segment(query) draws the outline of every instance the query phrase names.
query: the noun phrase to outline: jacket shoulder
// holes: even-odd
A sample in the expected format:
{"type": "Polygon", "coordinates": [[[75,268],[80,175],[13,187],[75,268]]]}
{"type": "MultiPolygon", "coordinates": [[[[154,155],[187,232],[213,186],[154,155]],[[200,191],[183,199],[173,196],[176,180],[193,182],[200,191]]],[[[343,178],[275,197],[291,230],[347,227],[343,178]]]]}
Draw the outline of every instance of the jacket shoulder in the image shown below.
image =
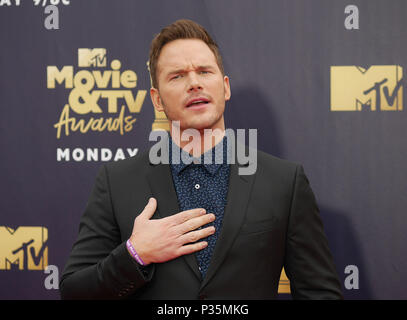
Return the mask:
{"type": "Polygon", "coordinates": [[[134,156],[121,160],[105,164],[106,169],[109,174],[115,176],[125,176],[144,172],[144,174],[150,165],[149,158],[149,150],[138,153],[134,156]]]}
{"type": "Polygon", "coordinates": [[[301,164],[283,159],[269,154],[265,152],[258,150],[257,157],[257,170],[256,174],[262,181],[266,181],[283,186],[284,185],[291,185],[295,179],[298,170],[302,168],[301,164]]]}
{"type": "Polygon", "coordinates": [[[302,166],[298,163],[294,162],[280,158],[262,151],[258,150],[257,156],[258,158],[258,164],[266,169],[272,170],[289,171],[296,170],[297,167],[302,166]]]}

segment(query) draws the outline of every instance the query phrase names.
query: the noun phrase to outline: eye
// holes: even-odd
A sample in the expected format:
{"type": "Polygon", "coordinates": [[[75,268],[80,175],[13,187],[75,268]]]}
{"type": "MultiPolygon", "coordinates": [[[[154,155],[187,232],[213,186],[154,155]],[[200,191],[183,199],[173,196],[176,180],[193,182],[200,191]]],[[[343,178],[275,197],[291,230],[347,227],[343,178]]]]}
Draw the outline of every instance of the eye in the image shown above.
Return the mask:
{"type": "Polygon", "coordinates": [[[201,69],[200,74],[207,74],[210,72],[206,70],[202,70],[201,69]]]}
{"type": "Polygon", "coordinates": [[[180,78],[184,75],[180,74],[177,74],[173,76],[169,79],[171,80],[175,80],[180,78]]]}

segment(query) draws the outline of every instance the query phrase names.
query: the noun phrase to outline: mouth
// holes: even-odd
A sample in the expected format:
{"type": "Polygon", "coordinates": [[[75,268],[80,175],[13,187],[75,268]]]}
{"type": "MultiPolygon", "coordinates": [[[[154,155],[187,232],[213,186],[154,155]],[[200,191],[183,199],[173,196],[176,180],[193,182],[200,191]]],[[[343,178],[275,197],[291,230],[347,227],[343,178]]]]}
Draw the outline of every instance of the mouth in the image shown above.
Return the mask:
{"type": "Polygon", "coordinates": [[[190,100],[189,100],[187,104],[186,103],[186,108],[197,109],[199,109],[205,107],[210,101],[209,99],[205,98],[195,98],[190,100]]]}

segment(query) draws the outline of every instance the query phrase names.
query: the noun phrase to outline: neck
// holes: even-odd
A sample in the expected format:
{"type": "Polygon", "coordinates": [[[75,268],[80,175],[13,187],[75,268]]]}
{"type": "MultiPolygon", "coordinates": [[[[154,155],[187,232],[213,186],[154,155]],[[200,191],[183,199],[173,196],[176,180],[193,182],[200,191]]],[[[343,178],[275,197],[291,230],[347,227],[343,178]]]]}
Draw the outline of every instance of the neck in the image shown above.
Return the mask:
{"type": "Polygon", "coordinates": [[[225,134],[225,128],[223,122],[220,126],[216,126],[209,128],[198,129],[190,128],[181,128],[171,124],[171,132],[170,132],[172,139],[180,148],[189,153],[195,157],[198,157],[207,151],[211,149],[222,140],[225,134]]]}

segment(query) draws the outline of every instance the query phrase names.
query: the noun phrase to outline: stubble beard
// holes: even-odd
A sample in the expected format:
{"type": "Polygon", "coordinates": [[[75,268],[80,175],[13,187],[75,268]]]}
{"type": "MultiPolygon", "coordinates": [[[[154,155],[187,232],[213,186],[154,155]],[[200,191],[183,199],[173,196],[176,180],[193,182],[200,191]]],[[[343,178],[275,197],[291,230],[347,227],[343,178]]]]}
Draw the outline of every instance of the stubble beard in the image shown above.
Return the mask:
{"type": "Polygon", "coordinates": [[[186,119],[182,120],[173,118],[167,110],[166,104],[160,95],[161,102],[165,113],[167,118],[170,122],[170,126],[173,121],[179,121],[180,125],[180,130],[182,131],[188,129],[195,129],[201,131],[205,129],[212,129],[219,128],[224,130],[224,123],[220,123],[225,121],[223,119],[224,107],[222,112],[206,115],[202,115],[201,120],[199,115],[194,116],[193,119],[186,119]],[[210,117],[208,120],[202,118],[210,117]]]}

